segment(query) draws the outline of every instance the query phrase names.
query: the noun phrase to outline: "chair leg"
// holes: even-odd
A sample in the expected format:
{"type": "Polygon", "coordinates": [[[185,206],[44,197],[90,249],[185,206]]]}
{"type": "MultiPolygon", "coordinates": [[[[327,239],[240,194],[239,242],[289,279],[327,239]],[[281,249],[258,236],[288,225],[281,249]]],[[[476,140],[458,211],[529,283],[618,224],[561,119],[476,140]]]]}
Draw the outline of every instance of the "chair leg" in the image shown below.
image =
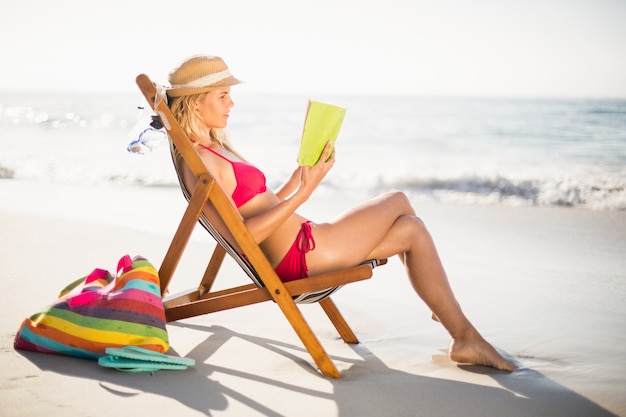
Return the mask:
{"type": "Polygon", "coordinates": [[[358,339],[345,320],[330,297],[328,297],[319,302],[319,303],[339,333],[342,338],[346,343],[355,344],[359,343],[358,339]]]}
{"type": "Polygon", "coordinates": [[[287,300],[280,297],[275,297],[274,299],[291,325],[323,375],[334,378],[341,378],[341,374],[317,338],[304,318],[301,312],[291,298],[287,300]]]}
{"type": "Polygon", "coordinates": [[[210,292],[219,270],[225,257],[226,251],[221,245],[217,244],[205,271],[204,275],[199,285],[198,290],[200,297],[206,293],[210,292]]]}

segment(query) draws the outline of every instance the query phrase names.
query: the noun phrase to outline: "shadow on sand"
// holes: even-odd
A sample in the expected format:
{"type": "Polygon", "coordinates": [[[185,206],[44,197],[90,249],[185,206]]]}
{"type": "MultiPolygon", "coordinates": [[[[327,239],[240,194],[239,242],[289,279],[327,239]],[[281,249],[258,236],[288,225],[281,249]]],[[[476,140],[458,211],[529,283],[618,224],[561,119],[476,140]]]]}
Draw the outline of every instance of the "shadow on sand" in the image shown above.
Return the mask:
{"type": "Polygon", "coordinates": [[[439,416],[462,415],[466,417],[500,416],[515,417],[529,416],[576,417],[616,417],[613,413],[533,370],[521,369],[511,374],[480,367],[465,367],[466,371],[490,375],[502,388],[496,388],[462,382],[416,375],[390,368],[363,345],[352,346],[362,360],[338,358],[353,364],[343,372],[344,378],[328,381],[333,385],[332,393],[308,389],[286,381],[210,365],[210,357],[234,337],[280,354],[292,360],[305,371],[323,378],[309,363],[288,351],[302,351],[303,348],[260,337],[238,333],[219,326],[207,326],[184,323],[169,324],[208,333],[207,338],[185,356],[196,359],[197,365],[184,373],[166,371],[149,374],[131,374],[116,372],[96,366],[90,361],[26,352],[22,354],[42,370],[99,381],[101,388],[121,398],[136,396],[141,393],[149,393],[174,399],[183,405],[202,414],[211,415],[211,410],[227,410],[231,401],[237,401],[262,416],[281,416],[279,412],[272,409],[271,399],[255,400],[237,391],[236,384],[227,386],[211,378],[214,373],[227,374],[259,385],[259,392],[267,385],[334,402],[340,416],[439,416]],[[65,362],[72,361],[72,367],[65,362]]]}

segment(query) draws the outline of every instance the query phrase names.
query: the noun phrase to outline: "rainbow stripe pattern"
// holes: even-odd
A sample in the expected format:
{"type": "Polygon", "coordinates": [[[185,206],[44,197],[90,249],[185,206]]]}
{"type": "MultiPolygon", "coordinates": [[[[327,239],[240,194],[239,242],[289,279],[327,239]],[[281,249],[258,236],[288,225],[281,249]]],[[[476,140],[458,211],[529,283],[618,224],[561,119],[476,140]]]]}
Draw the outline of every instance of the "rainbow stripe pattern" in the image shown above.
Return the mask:
{"type": "Polygon", "coordinates": [[[56,302],[23,321],[15,338],[14,347],[18,349],[96,359],[105,355],[105,349],[113,347],[136,346],[164,354],[169,348],[169,343],[163,306],[161,297],[158,273],[149,261],[139,256],[132,259],[126,254],[118,263],[117,275],[113,275],[106,270],[96,269],[90,274],[72,283],[62,290],[56,302]]]}

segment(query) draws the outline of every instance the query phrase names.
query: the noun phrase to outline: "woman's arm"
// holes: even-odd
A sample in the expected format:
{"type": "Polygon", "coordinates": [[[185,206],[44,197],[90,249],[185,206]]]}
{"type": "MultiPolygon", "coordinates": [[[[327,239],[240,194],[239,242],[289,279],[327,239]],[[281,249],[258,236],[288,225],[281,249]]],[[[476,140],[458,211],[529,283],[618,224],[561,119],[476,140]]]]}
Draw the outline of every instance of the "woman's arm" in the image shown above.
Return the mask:
{"type": "Polygon", "coordinates": [[[335,158],[334,149],[331,153],[329,142],[324,150],[320,159],[316,165],[309,167],[299,167],[290,178],[280,191],[281,195],[277,195],[281,201],[269,209],[259,211],[252,205],[240,211],[245,219],[244,223],[252,235],[256,242],[260,243],[268,237],[292,215],[310,196],[333,166],[335,158]],[[300,174],[298,177],[296,173],[300,174]]]}
{"type": "Polygon", "coordinates": [[[295,190],[299,187],[301,178],[301,168],[303,167],[298,166],[284,184],[277,189],[275,193],[279,200],[284,200],[295,192],[295,190]]]}

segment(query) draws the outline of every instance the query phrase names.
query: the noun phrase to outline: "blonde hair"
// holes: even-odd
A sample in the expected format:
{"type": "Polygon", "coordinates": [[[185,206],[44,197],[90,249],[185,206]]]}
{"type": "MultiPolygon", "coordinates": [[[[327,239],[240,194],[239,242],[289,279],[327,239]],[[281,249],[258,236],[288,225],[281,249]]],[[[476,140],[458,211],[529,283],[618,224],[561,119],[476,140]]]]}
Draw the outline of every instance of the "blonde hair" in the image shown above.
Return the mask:
{"type": "Polygon", "coordinates": [[[207,128],[204,123],[201,117],[194,109],[193,105],[197,100],[201,100],[208,92],[178,97],[168,97],[168,104],[175,118],[189,138],[194,142],[194,146],[201,144],[219,143],[225,149],[243,160],[243,159],[232,147],[229,141],[227,129],[221,128],[207,128]]]}

